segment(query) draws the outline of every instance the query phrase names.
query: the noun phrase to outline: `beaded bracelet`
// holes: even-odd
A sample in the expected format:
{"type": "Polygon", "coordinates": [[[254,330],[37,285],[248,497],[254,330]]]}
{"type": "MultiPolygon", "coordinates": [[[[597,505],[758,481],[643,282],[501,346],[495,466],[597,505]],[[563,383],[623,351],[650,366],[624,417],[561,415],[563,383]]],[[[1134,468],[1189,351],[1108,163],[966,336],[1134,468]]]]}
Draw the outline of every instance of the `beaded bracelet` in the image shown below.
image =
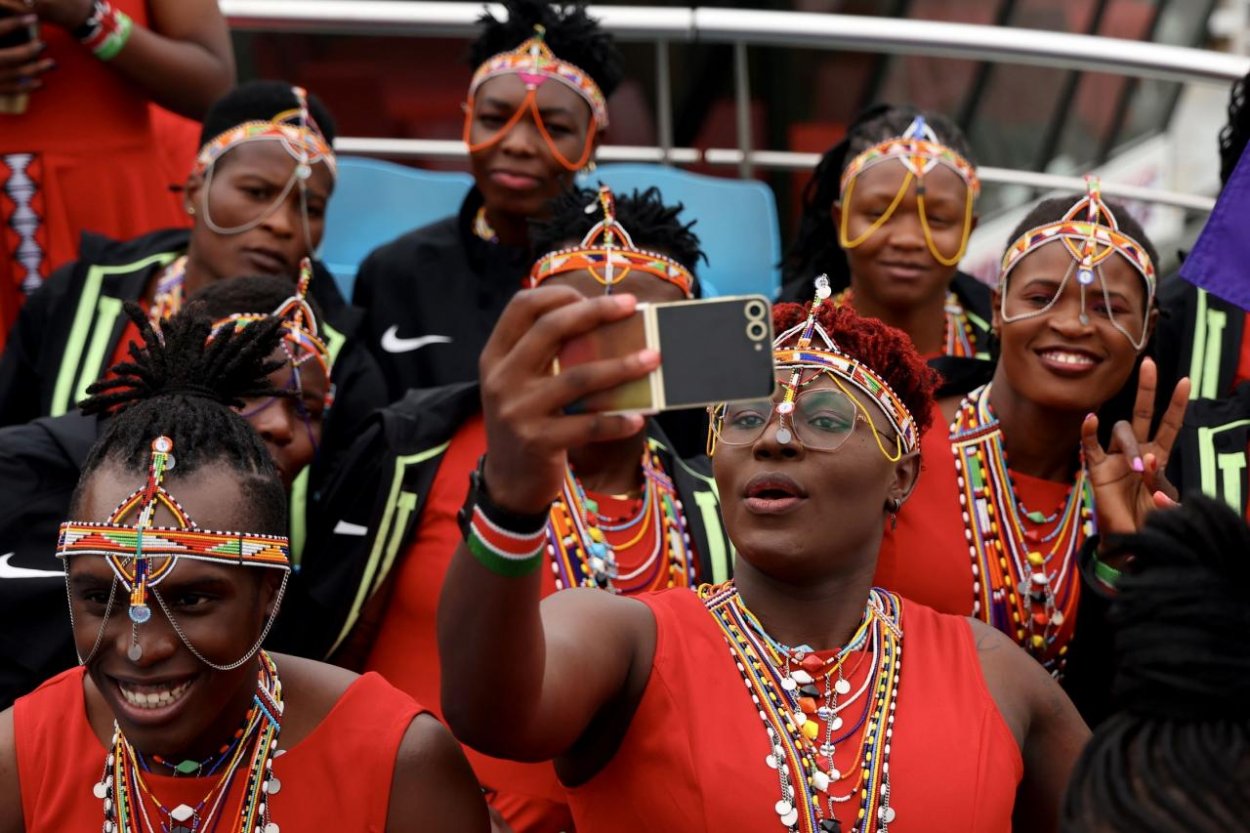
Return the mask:
{"type": "Polygon", "coordinates": [[[85,22],[73,31],[73,35],[99,59],[103,61],[110,61],[120,53],[127,43],[133,31],[133,20],[122,11],[115,10],[107,0],[93,0],[92,10],[85,22]]]}
{"type": "Polygon", "coordinates": [[[478,561],[491,572],[508,577],[518,577],[530,574],[540,566],[547,541],[546,525],[533,532],[519,533],[504,529],[487,517],[481,506],[476,506],[473,510],[465,545],[478,561]]]}

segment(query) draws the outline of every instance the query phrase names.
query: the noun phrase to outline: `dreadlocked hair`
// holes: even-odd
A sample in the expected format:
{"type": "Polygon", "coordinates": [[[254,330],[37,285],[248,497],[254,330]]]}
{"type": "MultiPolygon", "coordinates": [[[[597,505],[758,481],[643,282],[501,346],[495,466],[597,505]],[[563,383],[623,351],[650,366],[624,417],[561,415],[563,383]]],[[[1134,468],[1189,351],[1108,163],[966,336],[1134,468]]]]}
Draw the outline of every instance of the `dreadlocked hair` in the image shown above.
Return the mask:
{"type": "Polygon", "coordinates": [[[470,47],[467,61],[474,69],[497,54],[514,49],[534,35],[536,24],[545,27],[544,41],[557,57],[578,67],[588,73],[607,98],[618,87],[624,75],[623,60],[613,37],[599,26],[599,22],[587,15],[584,3],[550,4],[541,0],[502,0],[507,18],[499,21],[488,10],[478,19],[483,31],[470,47]]]}
{"type": "Polygon", "coordinates": [[[1113,549],[1135,558],[1120,580],[1110,613],[1117,664],[1113,694],[1120,711],[1097,728],[1074,769],[1064,803],[1062,829],[1074,833],[1124,831],[1166,833],[1243,830],[1250,812],[1250,589],[1250,530],[1240,515],[1221,502],[1196,494],[1179,508],[1151,514],[1141,532],[1128,537],[1113,549]]]}
{"type": "Polygon", "coordinates": [[[265,377],[283,364],[268,358],[279,345],[281,320],[274,317],[238,331],[228,328],[209,341],[212,320],[198,304],[191,303],[180,313],[164,321],[158,334],[139,305],[127,303],[125,311],[139,329],[143,346],[130,345],[130,360],[115,365],[108,376],[87,388],[89,397],[78,404],[84,414],[110,416],[107,427],[89,453],[71,505],[77,506],[84,485],[96,470],[107,463],[141,476],[147,469],[153,439],[163,435],[174,440],[175,477],[188,477],[202,467],[222,462],[238,472],[244,492],[257,517],[249,519],[259,527],[249,531],[280,535],[287,529],[285,492],[263,441],[247,421],[230,408],[243,406],[245,398],[290,395],[270,384],[265,377]]]}
{"type": "MultiPolygon", "coordinates": [[[[298,107],[298,102],[291,84],[274,80],[255,80],[241,84],[216,101],[209,109],[204,119],[199,142],[201,147],[213,138],[238,125],[252,121],[270,121],[276,115],[298,107]]],[[[311,93],[307,93],[308,110],[327,143],[332,143],[336,135],[336,126],[333,117],[322,101],[311,93]]]]}
{"type": "Polygon", "coordinates": [[[1232,173],[1250,141],[1250,112],[1246,106],[1246,89],[1250,76],[1246,76],[1235,81],[1231,89],[1227,111],[1228,121],[1220,130],[1218,138],[1220,161],[1220,176],[1221,186],[1226,185],[1232,173]]]}
{"type": "MultiPolygon", "coordinates": [[[[1084,195],[1043,199],[1020,221],[1008,238],[1009,244],[1033,228],[1060,221],[1084,195]]],[[[1114,216],[1121,232],[1131,237],[1143,246],[1157,270],[1160,265],[1157,250],[1141,225],[1128,211],[1124,205],[1116,201],[1104,199],[1104,203],[1114,216]]]]}
{"type": "MultiPolygon", "coordinates": [[[[927,365],[905,333],[876,319],[858,315],[849,305],[835,306],[825,302],[818,309],[816,321],[837,346],[839,351],[869,367],[888,384],[910,412],[921,436],[932,423],[932,408],[939,375],[927,365]]],[[[793,303],[779,303],[773,306],[774,332],[781,333],[806,322],[810,306],[793,303]]]]}
{"type": "MultiPolygon", "coordinates": [[[[684,209],[684,204],[666,205],[658,188],[651,187],[643,191],[615,195],[616,218],[628,232],[636,247],[666,254],[694,273],[698,262],[706,259],[698,238],[691,230],[697,221],[683,223],[679,217],[684,209]]],[[[541,254],[577,244],[602,217],[597,190],[571,188],[549,203],[550,216],[543,220],[532,220],[530,226],[532,250],[541,254]],[[588,205],[596,210],[587,211],[588,205]]]]}
{"type": "MultiPolygon", "coordinates": [[[[296,285],[289,277],[273,275],[257,275],[212,282],[192,296],[191,300],[199,303],[203,311],[211,320],[216,321],[236,313],[267,314],[272,312],[296,293],[296,285]]],[[[320,307],[310,295],[305,297],[318,321],[323,320],[320,307]]]]}
{"type": "Polygon", "coordinates": [[[965,135],[953,122],[944,116],[904,105],[878,104],[862,112],[850,126],[845,137],[822,156],[802,192],[802,213],[797,237],[783,260],[783,282],[788,285],[784,297],[800,296],[815,275],[827,274],[834,292],[850,286],[850,270],[845,254],[841,249],[831,209],[840,198],[840,179],[848,164],[862,152],[885,140],[901,136],[918,116],[922,116],[941,142],[975,165],[970,145],[965,135]]]}

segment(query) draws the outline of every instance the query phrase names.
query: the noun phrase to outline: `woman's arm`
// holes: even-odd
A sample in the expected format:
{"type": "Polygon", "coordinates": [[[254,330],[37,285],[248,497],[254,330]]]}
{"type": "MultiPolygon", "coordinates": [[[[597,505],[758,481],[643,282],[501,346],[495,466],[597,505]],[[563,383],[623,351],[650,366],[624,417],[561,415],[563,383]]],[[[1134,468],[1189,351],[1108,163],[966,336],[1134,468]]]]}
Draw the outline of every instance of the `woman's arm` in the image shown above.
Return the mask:
{"type": "Polygon", "coordinates": [[[24,824],[20,788],[17,766],[16,745],[13,714],[13,708],[0,712],[0,833],[24,833],[24,824]]]}
{"type": "MultiPolygon", "coordinates": [[[[642,690],[649,674],[654,642],[654,620],[645,605],[600,591],[568,590],[540,602],[542,551],[524,575],[503,575],[461,544],[444,581],[438,619],[443,714],[459,739],[491,755],[524,760],[545,760],[567,752],[606,704],[642,690]]],[[[488,504],[501,517],[529,518],[529,530],[543,528],[546,514],[564,479],[568,447],[631,435],[642,429],[642,418],[591,414],[566,415],[563,408],[581,397],[647,374],[659,361],[654,352],[588,364],[552,376],[551,361],[565,341],[634,312],[631,296],[606,296],[588,300],[567,287],[547,287],[518,294],[505,311],[481,356],[482,397],[488,447],[483,477],[488,504]]]]}
{"type": "Polygon", "coordinates": [[[392,781],[386,833],[484,833],[492,828],[482,791],[459,745],[443,725],[429,714],[417,715],[409,727],[398,750],[392,781]]]}
{"type": "MultiPolygon", "coordinates": [[[[229,32],[216,0],[148,0],[149,28],[135,25],[124,47],[107,63],[146,92],[152,101],[184,116],[201,120],[211,105],[235,84],[235,66],[229,32]]],[[[71,32],[84,23],[93,11],[92,0],[35,0],[32,8],[23,0],[0,0],[0,6],[18,13],[34,12],[46,24],[56,25],[71,32]]]]}

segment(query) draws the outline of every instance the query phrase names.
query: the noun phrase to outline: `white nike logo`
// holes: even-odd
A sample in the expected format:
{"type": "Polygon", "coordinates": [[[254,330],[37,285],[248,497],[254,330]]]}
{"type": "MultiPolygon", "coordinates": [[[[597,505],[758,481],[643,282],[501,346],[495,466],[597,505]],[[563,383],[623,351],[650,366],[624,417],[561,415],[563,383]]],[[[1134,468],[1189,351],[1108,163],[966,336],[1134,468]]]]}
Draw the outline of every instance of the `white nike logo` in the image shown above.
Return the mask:
{"type": "Polygon", "coordinates": [[[12,552],[0,557],[0,579],[65,578],[62,570],[44,570],[11,566],[9,562],[16,554],[12,552]]]}
{"type": "Polygon", "coordinates": [[[354,536],[365,536],[368,532],[368,527],[348,522],[344,520],[339,520],[332,533],[336,534],[354,536]]]}
{"type": "Polygon", "coordinates": [[[382,349],[391,353],[400,353],[409,352],[431,344],[449,343],[453,340],[449,337],[438,335],[430,335],[413,338],[399,338],[398,333],[398,326],[394,325],[383,333],[381,340],[382,349]]]}

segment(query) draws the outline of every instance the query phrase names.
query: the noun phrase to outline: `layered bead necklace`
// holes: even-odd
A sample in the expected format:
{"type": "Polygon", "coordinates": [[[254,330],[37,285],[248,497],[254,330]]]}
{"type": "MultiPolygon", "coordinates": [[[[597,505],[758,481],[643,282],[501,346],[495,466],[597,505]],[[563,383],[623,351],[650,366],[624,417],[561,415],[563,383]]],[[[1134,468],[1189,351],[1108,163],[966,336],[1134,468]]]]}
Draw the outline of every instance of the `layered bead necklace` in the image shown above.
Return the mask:
{"type": "MultiPolygon", "coordinates": [[[[947,296],[944,307],[945,321],[945,330],[943,356],[975,358],[977,353],[973,328],[966,311],[955,292],[951,291],[947,296]]],[[[848,288],[835,295],[832,301],[835,306],[853,303],[853,290],[848,288]]]]}
{"type": "MultiPolygon", "coordinates": [[[[271,820],[269,798],[282,787],[272,771],[273,760],[282,753],[277,746],[283,708],[282,688],[273,659],[262,649],[256,692],[243,729],[224,748],[219,760],[215,761],[214,770],[228,759],[215,783],[196,805],[180,804],[172,808],[166,808],[153,793],[143,777],[143,760],[115,723],[111,746],[101,779],[93,788],[93,794],[102,801],[104,813],[103,833],[179,833],[195,833],[218,826],[222,807],[238,774],[243,771],[246,758],[246,781],[237,830],[241,833],[279,833],[279,826],[271,820]],[[156,826],[147,806],[154,806],[156,826]]],[[[205,761],[172,767],[176,773],[188,775],[203,768],[205,761]]]]}
{"type": "Polygon", "coordinates": [[[571,468],[567,468],[560,498],[553,503],[548,522],[548,551],[557,589],[584,587],[603,589],[622,594],[632,594],[678,586],[691,587],[695,579],[690,539],[683,508],[672,479],[665,473],[655,451],[649,447],[644,448],[641,462],[644,484],[640,510],[634,518],[615,524],[600,514],[598,503],[589,497],[571,468]],[[622,569],[618,554],[646,542],[649,536],[653,543],[651,550],[640,564],[627,572],[622,569]],[[619,539],[614,545],[608,539],[609,532],[619,539]]]}
{"type": "Polygon", "coordinates": [[[1079,598],[1080,581],[1075,560],[1082,542],[1095,532],[1093,493],[1083,461],[1063,505],[1051,516],[1028,511],[1019,501],[1008,469],[1000,424],[990,405],[990,383],[966,396],[949,430],[973,579],[973,615],[1013,637],[1056,678],[1062,674],[1079,598]],[[1036,526],[1053,524],[1048,532],[1025,527],[1026,519],[1036,526]]]}
{"type": "Polygon", "coordinates": [[[900,599],[894,594],[873,587],[860,625],[848,643],[832,656],[822,656],[806,646],[790,647],[773,640],[743,603],[733,582],[699,587],[698,594],[720,628],[770,741],[764,764],[777,772],[780,796],[774,807],[781,825],[792,833],[843,833],[843,822],[834,811],[859,798],[851,830],[855,833],[886,833],[896,814],[890,803],[889,761],[901,669],[902,636],[900,599]],[[859,688],[853,692],[852,681],[865,661],[869,665],[859,688]],[[839,767],[835,755],[844,745],[855,750],[839,767]],[[844,668],[849,658],[859,652],[859,658],[853,669],[844,668]]]}
{"type": "Polygon", "coordinates": [[[183,255],[172,262],[165,268],[158,279],[149,313],[149,320],[156,326],[165,319],[179,312],[182,307],[187,260],[187,256],[183,255]]]}

